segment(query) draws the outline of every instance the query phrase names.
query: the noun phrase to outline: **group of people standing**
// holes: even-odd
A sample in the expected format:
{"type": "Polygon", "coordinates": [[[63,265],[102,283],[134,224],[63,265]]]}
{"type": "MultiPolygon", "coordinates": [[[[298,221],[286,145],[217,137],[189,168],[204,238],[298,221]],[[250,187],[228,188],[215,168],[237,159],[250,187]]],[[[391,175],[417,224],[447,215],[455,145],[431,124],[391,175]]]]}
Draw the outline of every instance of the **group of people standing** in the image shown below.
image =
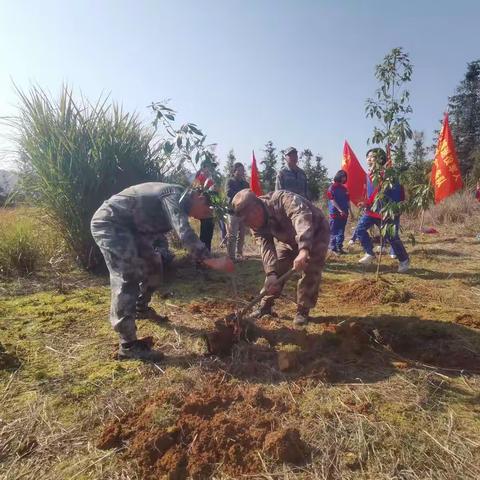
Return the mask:
{"type": "MultiPolygon", "coordinates": [[[[400,215],[396,213],[393,217],[382,215],[382,203],[378,197],[380,190],[380,184],[383,174],[383,170],[387,161],[386,152],[380,148],[373,148],[368,151],[366,156],[367,160],[368,172],[366,176],[366,198],[358,204],[362,212],[349,244],[353,245],[358,239],[365,254],[359,261],[360,264],[367,265],[373,263],[376,259],[369,230],[376,225],[381,231],[381,243],[378,249],[384,249],[386,243],[390,243],[390,256],[399,260],[398,273],[404,273],[408,271],[410,263],[408,254],[400,237],[400,215]],[[375,173],[378,178],[374,178],[375,173]]],[[[345,229],[351,208],[348,190],[345,185],[347,181],[347,172],[340,170],[335,176],[332,184],[327,191],[331,236],[330,247],[331,251],[337,254],[345,254],[343,247],[345,235],[345,229]]],[[[406,199],[402,184],[396,183],[383,191],[383,197],[389,202],[398,203],[406,199]]]]}
{"type": "MultiPolygon", "coordinates": [[[[385,224],[382,244],[378,247],[384,249],[386,243],[390,243],[390,256],[399,260],[398,272],[403,273],[409,270],[409,256],[400,237],[400,215],[396,215],[391,219],[383,218],[381,212],[382,205],[377,199],[379,188],[373,178],[375,170],[382,176],[382,167],[386,165],[387,157],[385,151],[380,148],[373,148],[368,151],[366,156],[368,168],[368,172],[366,176],[366,198],[359,205],[362,212],[349,244],[351,246],[358,240],[363,248],[365,255],[359,260],[359,264],[368,265],[375,261],[375,255],[372,241],[369,231],[374,227],[382,228],[385,224]]],[[[347,183],[347,172],[341,169],[336,174],[327,191],[328,206],[330,229],[330,250],[334,253],[340,255],[348,253],[343,248],[346,227],[349,216],[353,218],[347,183]]],[[[298,166],[298,152],[293,146],[285,151],[286,166],[280,170],[277,176],[275,190],[287,190],[310,200],[307,178],[304,171],[298,166]]],[[[230,215],[227,229],[228,233],[227,240],[229,257],[233,260],[243,258],[243,250],[245,231],[245,225],[234,215],[230,215]]],[[[232,177],[227,182],[226,192],[230,205],[236,193],[249,187],[245,177],[245,169],[242,163],[234,163],[232,177]]],[[[384,191],[384,195],[389,201],[397,203],[405,200],[403,185],[396,184],[384,191]]]]}

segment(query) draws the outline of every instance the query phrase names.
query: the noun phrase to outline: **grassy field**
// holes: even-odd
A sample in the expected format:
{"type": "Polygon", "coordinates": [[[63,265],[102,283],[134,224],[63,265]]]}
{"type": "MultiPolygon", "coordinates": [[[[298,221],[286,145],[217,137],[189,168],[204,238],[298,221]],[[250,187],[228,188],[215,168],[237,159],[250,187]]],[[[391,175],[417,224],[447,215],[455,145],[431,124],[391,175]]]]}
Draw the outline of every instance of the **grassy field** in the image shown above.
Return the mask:
{"type": "Polygon", "coordinates": [[[60,262],[47,264],[36,274],[22,279],[4,278],[0,284],[0,477],[4,480],[31,479],[141,479],[178,478],[355,479],[480,479],[480,252],[474,237],[479,226],[439,228],[440,234],[417,236],[417,245],[409,247],[413,267],[409,275],[396,274],[396,262],[386,257],[379,282],[374,282],[374,270],[358,267],[359,249],[344,257],[327,260],[321,295],[311,323],[305,328],[293,329],[294,281],[276,305],[277,316],[260,320],[255,341],[238,344],[227,358],[207,357],[202,334],[212,329],[215,322],[245,304],[262,286],[261,264],[252,244],[246,261],[238,265],[235,283],[227,276],[195,269],[188,261],[181,261],[154,300],[154,307],[171,320],[164,327],[139,320],[139,336],[151,336],[168,357],[161,366],[115,360],[116,339],[108,323],[109,291],[107,278],[90,276],[60,262]]]}

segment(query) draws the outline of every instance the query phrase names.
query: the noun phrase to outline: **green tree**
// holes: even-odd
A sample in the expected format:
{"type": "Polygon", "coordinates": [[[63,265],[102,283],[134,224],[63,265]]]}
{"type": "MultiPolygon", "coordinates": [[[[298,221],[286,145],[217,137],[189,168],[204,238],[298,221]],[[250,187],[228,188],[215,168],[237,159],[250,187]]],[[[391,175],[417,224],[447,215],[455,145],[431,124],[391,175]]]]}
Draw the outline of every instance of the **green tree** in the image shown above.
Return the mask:
{"type": "Polygon", "coordinates": [[[263,165],[263,169],[260,174],[263,188],[265,192],[269,192],[275,190],[275,185],[277,170],[276,171],[277,159],[277,153],[272,141],[268,141],[265,146],[264,150],[263,150],[265,154],[263,158],[260,163],[263,165]]]}
{"type": "Polygon", "coordinates": [[[327,167],[323,165],[323,157],[319,155],[315,156],[314,172],[314,176],[318,191],[318,195],[316,200],[321,200],[326,198],[326,192],[331,182],[331,180],[328,175],[328,171],[327,167]]]}
{"type": "Polygon", "coordinates": [[[449,97],[449,103],[448,107],[450,124],[455,143],[461,169],[464,175],[468,175],[480,170],[480,59],[475,61],[468,63],[465,76],[456,90],[455,95],[449,97]]]}
{"type": "MultiPolygon", "coordinates": [[[[403,52],[402,48],[394,48],[384,57],[383,62],[375,66],[375,78],[379,81],[379,86],[375,92],[374,98],[366,99],[366,116],[376,120],[372,137],[368,141],[374,144],[386,145],[387,151],[390,146],[393,160],[398,156],[399,163],[405,159],[405,142],[412,137],[413,133],[409,123],[409,115],[412,111],[409,101],[410,94],[406,86],[411,80],[413,68],[408,54],[403,52]]],[[[384,220],[381,226],[381,236],[394,234],[394,227],[391,221],[406,208],[405,202],[398,203],[390,201],[385,192],[400,181],[405,169],[400,165],[388,165],[385,167],[380,167],[373,171],[373,180],[378,189],[375,204],[382,204],[381,213],[384,220]]],[[[380,254],[377,267],[377,278],[378,280],[382,255],[380,254]]]]}
{"type": "Polygon", "coordinates": [[[429,183],[429,177],[432,165],[432,161],[428,159],[428,149],[425,145],[424,132],[418,131],[413,132],[413,146],[409,157],[409,167],[407,175],[407,181],[406,183],[409,187],[423,184],[425,185],[429,183]]]}
{"type": "Polygon", "coordinates": [[[300,159],[303,160],[303,166],[307,179],[308,190],[311,200],[317,201],[323,196],[330,182],[328,175],[327,168],[322,163],[323,158],[319,155],[314,156],[311,149],[306,148],[300,154],[300,159]]]}
{"type": "Polygon", "coordinates": [[[226,164],[224,170],[224,174],[226,178],[228,178],[232,176],[233,172],[233,167],[237,160],[233,149],[231,149],[228,154],[226,164]]]}
{"type": "Polygon", "coordinates": [[[395,48],[383,58],[383,62],[375,67],[375,77],[379,83],[379,87],[375,92],[375,97],[366,100],[366,117],[375,119],[378,123],[374,128],[373,134],[369,142],[376,144],[390,145],[393,156],[404,141],[412,137],[412,131],[410,127],[408,115],[413,111],[409,104],[410,92],[404,87],[410,81],[413,69],[408,54],[403,52],[402,48],[395,48]]]}

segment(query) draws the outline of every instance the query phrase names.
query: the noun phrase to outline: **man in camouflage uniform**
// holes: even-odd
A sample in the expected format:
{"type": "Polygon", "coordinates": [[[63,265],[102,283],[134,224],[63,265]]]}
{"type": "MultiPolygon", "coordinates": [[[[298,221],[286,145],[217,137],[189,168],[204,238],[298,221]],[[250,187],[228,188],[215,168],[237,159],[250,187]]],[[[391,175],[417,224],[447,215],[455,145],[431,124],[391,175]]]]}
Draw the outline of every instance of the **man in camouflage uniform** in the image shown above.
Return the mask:
{"type": "Polygon", "coordinates": [[[309,201],[299,195],[283,190],[278,191],[259,197],[249,190],[245,189],[236,194],[232,201],[233,210],[252,230],[254,236],[260,244],[263,265],[266,275],[264,287],[268,294],[262,301],[259,310],[253,315],[258,317],[271,313],[274,299],[280,295],[283,285],[278,284],[278,278],[285,273],[293,266],[295,270],[301,271],[302,275],[297,285],[297,312],[293,322],[300,325],[307,323],[310,309],[314,307],[317,301],[322,269],[324,265],[330,238],[329,225],[322,212],[309,201]]]}
{"type": "Polygon", "coordinates": [[[104,202],[94,215],[91,222],[91,232],[103,255],[110,273],[111,295],[110,322],[120,338],[119,358],[136,358],[158,362],[163,356],[162,352],[154,351],[146,342],[137,339],[135,318],[148,317],[157,321],[163,320],[148,305],[154,292],[159,286],[162,276],[164,264],[170,262],[173,256],[168,250],[168,244],[165,234],[173,229],[183,244],[197,260],[212,268],[223,270],[233,269],[233,264],[225,259],[213,259],[204,244],[200,241],[188,222],[188,215],[199,219],[211,217],[212,213],[206,196],[192,190],[185,192],[181,186],[152,182],[129,187],[104,202]]]}
{"type": "Polygon", "coordinates": [[[286,166],[279,171],[276,178],[275,190],[287,190],[298,194],[307,199],[309,198],[308,186],[305,172],[298,166],[298,153],[295,147],[288,147],[285,151],[286,166]]]}

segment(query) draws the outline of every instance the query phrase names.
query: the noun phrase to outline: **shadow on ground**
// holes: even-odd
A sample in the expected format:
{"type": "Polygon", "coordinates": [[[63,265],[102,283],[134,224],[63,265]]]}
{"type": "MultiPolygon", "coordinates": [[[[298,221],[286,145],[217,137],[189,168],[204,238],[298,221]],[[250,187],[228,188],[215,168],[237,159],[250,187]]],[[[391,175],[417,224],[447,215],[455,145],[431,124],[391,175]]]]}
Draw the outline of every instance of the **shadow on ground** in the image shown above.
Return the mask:
{"type": "MultiPolygon", "coordinates": [[[[438,370],[452,376],[480,372],[480,331],[457,324],[423,319],[413,316],[382,315],[378,316],[357,317],[337,316],[313,317],[308,328],[294,328],[286,325],[284,320],[265,317],[257,323],[249,342],[243,341],[234,345],[229,354],[221,357],[195,355],[167,357],[166,364],[186,367],[199,362],[209,371],[221,370],[235,377],[256,382],[276,384],[281,381],[314,378],[330,383],[373,382],[384,380],[400,369],[416,368],[430,370],[438,370]]],[[[175,329],[181,334],[201,337],[209,330],[171,323],[164,328],[175,329]]]]}

